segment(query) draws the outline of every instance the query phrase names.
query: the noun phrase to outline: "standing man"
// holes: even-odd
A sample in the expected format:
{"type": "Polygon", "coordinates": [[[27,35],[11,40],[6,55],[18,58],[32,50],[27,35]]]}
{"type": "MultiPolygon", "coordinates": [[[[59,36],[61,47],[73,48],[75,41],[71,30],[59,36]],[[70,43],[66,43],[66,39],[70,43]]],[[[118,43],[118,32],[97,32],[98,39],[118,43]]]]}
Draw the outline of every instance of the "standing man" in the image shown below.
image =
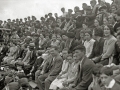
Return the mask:
{"type": "Polygon", "coordinates": [[[51,47],[50,52],[53,57],[53,58],[49,63],[48,61],[44,67],[43,67],[46,72],[46,68],[48,72],[46,73],[45,74],[43,70],[43,74],[42,72],[41,75],[38,77],[37,84],[39,88],[39,90],[49,90],[50,85],[54,79],[58,76],[61,70],[62,66],[63,59],[62,58],[59,54],[59,50],[58,47],[54,46],[55,47],[51,47]]]}

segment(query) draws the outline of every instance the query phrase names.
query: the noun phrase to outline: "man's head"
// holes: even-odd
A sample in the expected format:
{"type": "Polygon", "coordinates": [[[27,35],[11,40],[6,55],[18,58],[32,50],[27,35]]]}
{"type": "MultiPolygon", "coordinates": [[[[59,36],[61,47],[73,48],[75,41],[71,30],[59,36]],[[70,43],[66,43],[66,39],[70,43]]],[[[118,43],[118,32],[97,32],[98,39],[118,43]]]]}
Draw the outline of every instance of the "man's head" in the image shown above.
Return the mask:
{"type": "Polygon", "coordinates": [[[52,17],[52,13],[49,13],[48,16],[51,17],[52,17]]]}
{"type": "Polygon", "coordinates": [[[59,53],[59,48],[56,46],[52,46],[50,49],[50,53],[53,57],[58,55],[59,53]]]}
{"type": "Polygon", "coordinates": [[[61,10],[64,14],[65,11],[65,8],[63,8],[65,7],[61,8],[61,10]]]}
{"type": "Polygon", "coordinates": [[[105,6],[101,6],[99,9],[100,13],[106,13],[107,11],[107,6],[103,5],[105,6]]]}
{"type": "Polygon", "coordinates": [[[86,2],[85,4],[84,2],[82,5],[83,10],[86,10],[87,6],[86,2]]]}
{"type": "Polygon", "coordinates": [[[56,13],[53,15],[56,17],[58,17],[58,14],[56,13]]]}
{"type": "Polygon", "coordinates": [[[97,3],[96,0],[91,0],[90,3],[93,8],[96,4],[97,3]]]}
{"type": "Polygon", "coordinates": [[[112,71],[111,67],[105,67],[101,68],[100,72],[100,76],[102,84],[108,86],[109,84],[112,79],[111,75],[112,76],[113,75],[113,71],[112,71]]]}
{"type": "Polygon", "coordinates": [[[62,51],[62,55],[63,59],[66,59],[68,55],[68,49],[63,49],[62,51]]]}
{"type": "Polygon", "coordinates": [[[73,57],[77,60],[80,60],[81,62],[81,60],[85,55],[85,47],[82,45],[80,45],[76,47],[75,46],[74,51],[75,57],[73,57]]]}

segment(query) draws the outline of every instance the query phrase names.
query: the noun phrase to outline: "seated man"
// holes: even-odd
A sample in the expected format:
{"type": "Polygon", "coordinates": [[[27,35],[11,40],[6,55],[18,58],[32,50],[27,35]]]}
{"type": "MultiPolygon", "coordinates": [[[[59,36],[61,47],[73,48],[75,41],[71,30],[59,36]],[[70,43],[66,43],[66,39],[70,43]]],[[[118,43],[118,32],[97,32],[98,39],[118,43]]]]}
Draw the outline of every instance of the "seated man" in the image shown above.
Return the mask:
{"type": "Polygon", "coordinates": [[[25,74],[29,74],[31,69],[32,69],[32,67],[36,60],[37,56],[36,57],[36,52],[34,48],[35,44],[34,46],[34,43],[30,43],[29,46],[29,48],[27,52],[25,57],[22,62],[24,62],[24,68],[25,74]]]}
{"type": "Polygon", "coordinates": [[[85,55],[85,47],[82,45],[80,45],[74,48],[74,50],[76,55],[76,59],[79,59],[80,61],[80,63],[78,69],[78,73],[77,78],[76,78],[71,86],[72,87],[67,87],[60,90],[88,90],[88,86],[91,84],[92,80],[92,70],[95,65],[93,62],[88,59],[85,55]]]}
{"type": "MultiPolygon", "coordinates": [[[[46,70],[45,71],[43,67],[46,66],[46,63],[51,61],[52,60],[52,56],[49,51],[50,48],[48,47],[45,53],[41,54],[43,55],[39,57],[41,58],[39,58],[41,62],[42,59],[43,61],[41,65],[40,64],[35,73],[35,83],[37,79],[41,74],[49,72],[46,70]]],[[[36,60],[35,64],[37,62],[36,60]]],[[[32,71],[32,70],[31,69],[31,71],[32,71]]]]}
{"type": "Polygon", "coordinates": [[[46,66],[43,66],[46,68],[44,70],[48,69],[46,70],[49,72],[45,73],[44,73],[38,77],[37,84],[39,88],[39,90],[49,90],[50,85],[54,79],[58,76],[61,70],[63,61],[62,57],[59,55],[59,51],[58,47],[54,46],[55,47],[51,47],[50,52],[53,57],[51,61],[46,63],[46,66]]]}

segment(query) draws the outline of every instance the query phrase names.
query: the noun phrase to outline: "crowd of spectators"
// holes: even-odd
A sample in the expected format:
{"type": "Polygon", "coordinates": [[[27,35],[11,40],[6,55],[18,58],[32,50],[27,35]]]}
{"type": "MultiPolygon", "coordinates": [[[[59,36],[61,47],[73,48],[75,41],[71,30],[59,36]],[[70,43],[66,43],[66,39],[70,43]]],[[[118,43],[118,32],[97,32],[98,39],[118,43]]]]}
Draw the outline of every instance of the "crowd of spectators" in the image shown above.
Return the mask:
{"type": "Polygon", "coordinates": [[[37,20],[35,16],[29,16],[23,19],[15,19],[13,20],[9,19],[6,21],[0,21],[0,90],[120,90],[120,0],[112,0],[112,4],[108,3],[104,0],[90,0],[90,6],[85,3],[82,4],[82,9],[79,8],[79,6],[74,7],[74,10],[70,9],[66,10],[65,7],[61,8],[62,15],[60,17],[56,12],[55,14],[49,13],[37,20]]]}

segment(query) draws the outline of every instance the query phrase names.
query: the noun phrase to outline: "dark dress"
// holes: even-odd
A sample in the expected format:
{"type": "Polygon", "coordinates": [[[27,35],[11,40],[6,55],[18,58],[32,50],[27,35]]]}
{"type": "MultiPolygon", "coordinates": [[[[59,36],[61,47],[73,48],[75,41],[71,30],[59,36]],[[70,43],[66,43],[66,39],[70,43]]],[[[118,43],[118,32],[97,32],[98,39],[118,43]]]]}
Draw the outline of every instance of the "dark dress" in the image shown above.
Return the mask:
{"type": "MultiPolygon", "coordinates": [[[[96,40],[93,46],[93,49],[91,55],[90,54],[89,59],[91,59],[97,57],[99,58],[103,52],[104,41],[106,41],[102,38],[101,37],[99,41],[96,40]]],[[[95,63],[99,62],[99,59],[98,61],[96,58],[95,63]]]]}

